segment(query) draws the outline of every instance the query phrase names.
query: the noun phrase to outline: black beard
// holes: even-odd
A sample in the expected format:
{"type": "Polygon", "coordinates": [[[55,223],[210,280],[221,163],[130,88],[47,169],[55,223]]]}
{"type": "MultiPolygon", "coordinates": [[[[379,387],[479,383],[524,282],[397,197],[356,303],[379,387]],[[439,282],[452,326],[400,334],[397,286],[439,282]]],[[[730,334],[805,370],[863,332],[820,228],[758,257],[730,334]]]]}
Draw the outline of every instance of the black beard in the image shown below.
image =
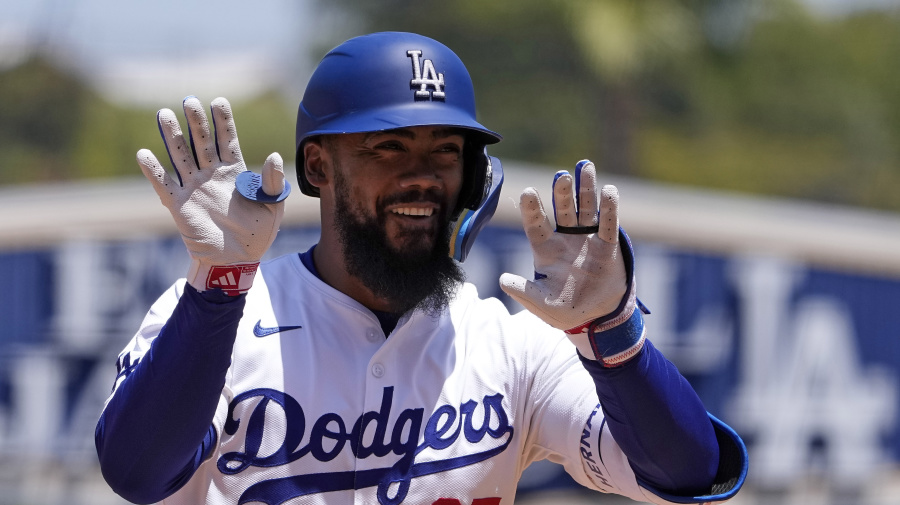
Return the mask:
{"type": "Polygon", "coordinates": [[[388,301],[392,313],[401,314],[413,309],[421,309],[428,315],[437,316],[448,306],[458,287],[466,279],[463,270],[449,255],[451,233],[449,220],[446,215],[446,205],[441,205],[442,213],[439,217],[440,226],[433,240],[407,240],[411,244],[435,243],[433,247],[413,247],[399,251],[390,245],[386,232],[387,213],[382,209],[390,203],[432,200],[437,199],[417,191],[396,195],[388,202],[379,202],[376,215],[369,217],[363,209],[353,205],[348,186],[339,171],[335,170],[336,213],[334,226],[341,240],[347,272],[361,281],[363,285],[378,297],[388,301]]]}

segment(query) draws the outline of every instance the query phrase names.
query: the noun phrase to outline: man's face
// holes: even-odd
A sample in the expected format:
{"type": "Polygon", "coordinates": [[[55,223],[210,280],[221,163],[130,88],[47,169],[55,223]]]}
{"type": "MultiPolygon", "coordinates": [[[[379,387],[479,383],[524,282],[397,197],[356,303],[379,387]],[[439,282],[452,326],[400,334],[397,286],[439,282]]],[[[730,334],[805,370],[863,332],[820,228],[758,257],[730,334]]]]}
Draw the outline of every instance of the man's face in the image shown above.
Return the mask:
{"type": "Polygon", "coordinates": [[[335,210],[340,213],[348,212],[359,220],[377,219],[389,244],[398,253],[428,252],[435,246],[442,223],[448,221],[458,198],[463,178],[462,154],[464,139],[459,130],[442,127],[412,127],[388,131],[333,136],[331,141],[333,154],[336,192],[340,190],[347,199],[347,205],[335,210]]]}
{"type": "Polygon", "coordinates": [[[461,270],[448,256],[450,234],[449,222],[462,185],[463,165],[462,157],[464,138],[459,131],[440,127],[414,127],[381,132],[332,136],[326,143],[332,158],[335,224],[343,246],[347,270],[380,297],[391,301],[398,313],[414,307],[423,307],[433,312],[445,305],[456,286],[463,278],[461,270]]]}

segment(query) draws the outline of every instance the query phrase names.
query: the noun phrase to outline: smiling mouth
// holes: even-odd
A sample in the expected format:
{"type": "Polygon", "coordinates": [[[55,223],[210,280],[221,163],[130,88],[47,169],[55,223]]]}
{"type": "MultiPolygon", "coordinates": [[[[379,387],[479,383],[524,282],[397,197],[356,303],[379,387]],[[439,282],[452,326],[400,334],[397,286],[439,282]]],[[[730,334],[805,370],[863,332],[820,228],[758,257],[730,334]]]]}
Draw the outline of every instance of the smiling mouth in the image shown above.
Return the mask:
{"type": "Polygon", "coordinates": [[[421,216],[428,217],[432,215],[435,209],[431,208],[423,208],[403,207],[391,209],[391,212],[395,214],[407,216],[421,216]]]}

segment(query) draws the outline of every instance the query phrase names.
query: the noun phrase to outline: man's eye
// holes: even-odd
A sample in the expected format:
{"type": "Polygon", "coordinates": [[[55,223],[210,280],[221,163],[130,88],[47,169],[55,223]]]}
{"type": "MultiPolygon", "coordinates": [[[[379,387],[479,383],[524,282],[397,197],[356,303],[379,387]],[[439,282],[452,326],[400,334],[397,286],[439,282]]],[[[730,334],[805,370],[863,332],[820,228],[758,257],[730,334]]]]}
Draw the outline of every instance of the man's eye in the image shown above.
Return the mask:
{"type": "Polygon", "coordinates": [[[383,142],[377,145],[376,144],[376,149],[395,150],[403,150],[404,148],[403,143],[392,141],[387,142],[383,142]]]}
{"type": "Polygon", "coordinates": [[[461,153],[462,149],[461,147],[454,144],[452,144],[448,145],[442,146],[438,148],[438,152],[450,153],[454,153],[458,154],[461,153]]]}

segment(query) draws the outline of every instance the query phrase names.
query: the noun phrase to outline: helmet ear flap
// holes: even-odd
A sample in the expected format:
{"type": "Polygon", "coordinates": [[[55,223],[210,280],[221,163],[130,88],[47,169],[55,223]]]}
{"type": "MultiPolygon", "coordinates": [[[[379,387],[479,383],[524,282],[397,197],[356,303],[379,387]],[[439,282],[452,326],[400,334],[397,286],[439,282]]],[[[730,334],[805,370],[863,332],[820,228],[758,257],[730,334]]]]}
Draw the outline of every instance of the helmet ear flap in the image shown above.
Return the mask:
{"type": "Polygon", "coordinates": [[[502,166],[499,159],[491,157],[485,157],[486,166],[483,172],[485,184],[485,193],[478,207],[474,209],[464,208],[459,216],[454,219],[449,250],[449,255],[457,261],[462,262],[466,259],[480,230],[488,223],[497,208],[504,178],[502,166]]]}
{"type": "Polygon", "coordinates": [[[485,143],[471,142],[467,139],[463,152],[463,182],[458,201],[452,216],[455,220],[465,209],[476,210],[480,207],[490,187],[491,181],[487,180],[488,172],[488,163],[485,143]]]}

